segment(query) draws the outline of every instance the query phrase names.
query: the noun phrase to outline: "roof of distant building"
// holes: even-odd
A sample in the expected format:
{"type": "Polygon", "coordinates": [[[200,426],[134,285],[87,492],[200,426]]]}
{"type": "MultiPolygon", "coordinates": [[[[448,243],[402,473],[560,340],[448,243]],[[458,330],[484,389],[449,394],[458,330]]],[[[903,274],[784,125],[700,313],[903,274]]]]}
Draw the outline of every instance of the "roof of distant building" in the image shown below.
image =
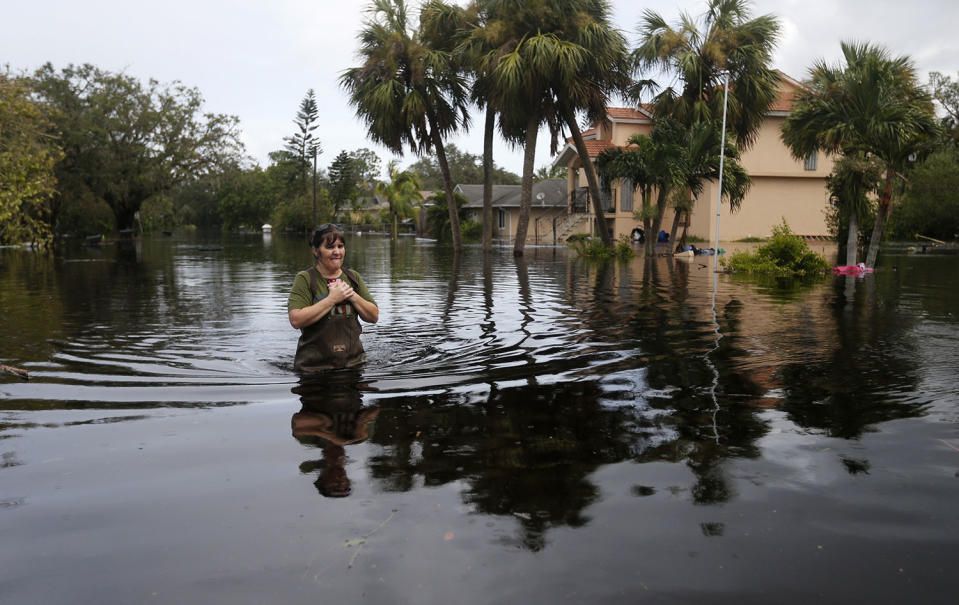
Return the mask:
{"type": "MultiPolygon", "coordinates": [[[[532,197],[532,207],[561,207],[566,205],[567,193],[566,189],[567,183],[565,179],[547,179],[533,184],[532,197]]],[[[492,206],[495,208],[520,207],[521,185],[493,185],[492,206]]],[[[461,194],[467,199],[466,208],[483,208],[483,184],[461,184],[456,186],[455,191],[461,194]]]]}

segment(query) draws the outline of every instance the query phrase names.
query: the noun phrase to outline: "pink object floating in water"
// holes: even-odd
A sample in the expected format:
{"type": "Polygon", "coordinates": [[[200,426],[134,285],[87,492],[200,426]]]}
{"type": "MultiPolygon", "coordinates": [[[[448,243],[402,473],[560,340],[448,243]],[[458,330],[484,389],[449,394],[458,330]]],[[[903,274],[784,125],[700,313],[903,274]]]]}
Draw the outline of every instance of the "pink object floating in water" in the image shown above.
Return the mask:
{"type": "Polygon", "coordinates": [[[866,267],[864,263],[859,263],[858,265],[836,266],[833,267],[833,272],[838,275],[861,275],[874,272],[872,268],[866,267]]]}

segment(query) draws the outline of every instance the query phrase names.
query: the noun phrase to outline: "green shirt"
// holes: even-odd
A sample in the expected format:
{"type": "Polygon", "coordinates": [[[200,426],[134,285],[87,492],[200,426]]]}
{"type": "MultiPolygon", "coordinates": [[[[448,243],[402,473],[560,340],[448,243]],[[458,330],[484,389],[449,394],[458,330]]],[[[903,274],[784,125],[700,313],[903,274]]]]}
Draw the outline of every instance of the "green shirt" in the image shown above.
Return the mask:
{"type": "MultiPolygon", "coordinates": [[[[295,278],[288,299],[288,311],[309,306],[325,298],[329,293],[327,282],[321,275],[317,275],[317,290],[315,299],[311,296],[310,285],[310,276],[308,271],[300,271],[295,278]]],[[[355,282],[344,269],[341,277],[353,287],[355,293],[371,303],[376,304],[361,276],[353,270],[349,272],[356,278],[355,282]]],[[[330,313],[343,313],[350,314],[354,312],[352,306],[348,302],[334,308],[330,313]]]]}

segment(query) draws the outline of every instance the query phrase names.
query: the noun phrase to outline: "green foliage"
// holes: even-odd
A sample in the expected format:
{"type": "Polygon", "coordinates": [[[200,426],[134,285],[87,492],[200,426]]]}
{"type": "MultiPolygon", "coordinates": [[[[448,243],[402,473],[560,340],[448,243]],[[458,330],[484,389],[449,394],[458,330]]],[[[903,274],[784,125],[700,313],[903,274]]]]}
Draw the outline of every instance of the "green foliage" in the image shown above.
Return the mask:
{"type": "MultiPolygon", "coordinates": [[[[482,157],[462,151],[455,144],[451,143],[446,146],[446,153],[453,184],[478,184],[483,182],[482,157]]],[[[423,157],[409,166],[407,170],[418,175],[423,189],[439,191],[443,189],[443,178],[438,161],[435,156],[430,155],[423,157]]],[[[493,172],[493,183],[517,185],[521,182],[520,176],[494,165],[493,172]]]]}
{"type": "Polygon", "coordinates": [[[355,160],[345,151],[341,151],[329,168],[329,191],[334,209],[334,214],[338,213],[340,209],[350,207],[352,203],[359,195],[359,170],[355,160]]]}
{"type": "Polygon", "coordinates": [[[841,46],[845,65],[831,66],[820,60],[810,70],[811,79],[797,95],[793,110],[784,122],[781,137],[796,158],[800,159],[817,150],[857,157],[873,156],[882,162],[885,178],[865,262],[867,266],[874,266],[886,221],[892,210],[893,185],[897,177],[909,168],[913,159],[928,154],[933,148],[940,134],[931,95],[918,84],[914,63],[906,56],[893,57],[884,47],[843,42],[841,46]]]}
{"type": "Polygon", "coordinates": [[[824,257],[811,251],[805,241],[792,233],[784,220],[782,224],[773,228],[773,235],[767,243],[757,248],[755,252],[742,251],[733,253],[729,259],[722,259],[722,264],[734,273],[758,274],[779,277],[809,277],[826,274],[830,266],[824,257]]]}
{"type": "MultiPolygon", "coordinates": [[[[747,148],[755,139],[769,107],[776,97],[779,77],[772,67],[772,55],[780,33],[779,19],[769,14],[751,18],[747,0],[708,0],[706,9],[698,21],[685,14],[672,26],[659,14],[647,9],[640,25],[641,45],[633,52],[633,60],[641,70],[648,71],[661,69],[680,80],[683,89],[664,88],[654,98],[656,115],[671,117],[688,126],[698,123],[718,123],[724,114],[722,90],[727,77],[729,81],[728,124],[740,146],[747,148]]],[[[634,94],[637,98],[648,89],[655,88],[655,83],[645,79],[635,86],[634,94]]]]}
{"type": "Polygon", "coordinates": [[[587,234],[574,234],[567,239],[567,245],[574,249],[578,256],[594,260],[603,261],[615,258],[622,261],[632,258],[635,254],[629,236],[621,235],[618,240],[613,246],[609,246],[587,234]]]}
{"type": "Polygon", "coordinates": [[[72,198],[71,203],[64,205],[59,215],[56,227],[57,232],[82,236],[111,233],[117,229],[115,214],[106,202],[85,190],[72,198]]]}
{"type": "Polygon", "coordinates": [[[313,89],[309,89],[301,101],[294,123],[297,131],[292,135],[284,138],[285,144],[284,149],[286,153],[285,160],[290,167],[294,181],[298,183],[299,192],[311,190],[313,170],[316,156],[322,153],[322,148],[314,133],[318,126],[318,110],[313,89]]]}
{"type": "Polygon", "coordinates": [[[914,240],[917,234],[944,240],[959,240],[959,152],[955,148],[936,152],[910,173],[908,186],[898,209],[891,222],[893,238],[906,240],[914,240]]]}
{"type": "Polygon", "coordinates": [[[30,242],[42,246],[53,240],[50,219],[50,202],[55,192],[56,181],[53,168],[63,154],[51,138],[45,136],[50,124],[47,110],[30,98],[30,89],[23,80],[11,78],[0,72],[0,246],[30,242]]]}
{"type": "Polygon", "coordinates": [[[534,174],[534,180],[538,182],[539,181],[551,179],[567,179],[568,173],[567,167],[547,164],[536,170],[534,174]]]}
{"type": "Polygon", "coordinates": [[[55,111],[54,125],[66,157],[56,167],[59,191],[54,210],[54,215],[74,204],[83,205],[88,195],[106,202],[114,213],[119,228],[133,227],[135,214],[145,200],[199,175],[215,173],[239,162],[244,148],[239,140],[238,121],[234,116],[207,113],[202,110],[203,99],[198,90],[177,83],[162,85],[153,80],[144,83],[130,76],[108,72],[91,65],[69,66],[58,72],[47,63],[34,74],[33,85],[40,100],[55,111]]]}
{"type": "Polygon", "coordinates": [[[944,110],[946,114],[940,122],[944,137],[944,142],[954,147],[959,146],[959,81],[954,81],[949,77],[937,72],[930,72],[928,86],[934,98],[944,110]]]}
{"type": "MultiPolygon", "coordinates": [[[[313,205],[312,194],[303,194],[277,205],[273,212],[271,224],[277,231],[290,230],[297,232],[310,232],[314,226],[313,219],[313,205]]],[[[317,222],[321,223],[332,220],[332,205],[327,190],[319,190],[317,196],[317,222]]]]}
{"type": "Polygon", "coordinates": [[[464,240],[465,241],[475,242],[480,240],[482,236],[482,224],[474,218],[466,218],[461,221],[461,233],[464,240]]]}
{"type": "MultiPolygon", "coordinates": [[[[427,230],[431,237],[441,242],[451,242],[451,232],[449,214],[445,193],[436,193],[426,201],[426,216],[427,230]]],[[[455,202],[461,227],[461,237],[462,235],[462,226],[466,221],[467,213],[464,207],[467,199],[459,194],[455,194],[455,202]]]]}

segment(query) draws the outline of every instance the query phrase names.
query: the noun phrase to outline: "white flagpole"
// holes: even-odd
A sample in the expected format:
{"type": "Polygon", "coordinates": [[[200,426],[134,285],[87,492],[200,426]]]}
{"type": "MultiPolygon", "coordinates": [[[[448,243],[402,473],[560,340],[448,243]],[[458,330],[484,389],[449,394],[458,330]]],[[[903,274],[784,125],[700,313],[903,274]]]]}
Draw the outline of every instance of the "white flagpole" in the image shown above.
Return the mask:
{"type": "Polygon", "coordinates": [[[714,251],[714,262],[713,269],[715,274],[718,268],[719,244],[719,232],[721,213],[721,204],[723,189],[724,156],[725,144],[725,136],[729,81],[729,72],[726,73],[722,123],[719,177],[717,200],[717,206],[714,251]]]}

